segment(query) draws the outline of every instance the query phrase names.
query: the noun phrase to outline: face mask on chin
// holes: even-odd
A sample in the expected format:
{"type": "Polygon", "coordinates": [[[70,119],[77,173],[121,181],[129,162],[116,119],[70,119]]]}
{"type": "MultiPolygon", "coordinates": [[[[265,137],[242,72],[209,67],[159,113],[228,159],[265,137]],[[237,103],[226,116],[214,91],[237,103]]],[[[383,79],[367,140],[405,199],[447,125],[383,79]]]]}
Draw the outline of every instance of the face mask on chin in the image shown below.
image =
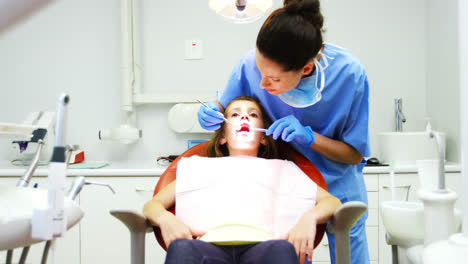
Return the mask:
{"type": "MultiPolygon", "coordinates": [[[[303,78],[295,88],[288,91],[277,96],[282,100],[282,101],[289,105],[293,107],[300,108],[304,108],[315,104],[320,101],[322,97],[321,93],[324,87],[325,83],[325,74],[324,70],[328,67],[328,60],[326,55],[319,51],[320,56],[321,55],[324,62],[324,66],[321,65],[319,61],[314,57],[313,61],[316,72],[309,77],[303,78]],[[320,89],[318,86],[318,77],[320,73],[320,89]]],[[[334,58],[328,57],[332,60],[334,58]]]]}

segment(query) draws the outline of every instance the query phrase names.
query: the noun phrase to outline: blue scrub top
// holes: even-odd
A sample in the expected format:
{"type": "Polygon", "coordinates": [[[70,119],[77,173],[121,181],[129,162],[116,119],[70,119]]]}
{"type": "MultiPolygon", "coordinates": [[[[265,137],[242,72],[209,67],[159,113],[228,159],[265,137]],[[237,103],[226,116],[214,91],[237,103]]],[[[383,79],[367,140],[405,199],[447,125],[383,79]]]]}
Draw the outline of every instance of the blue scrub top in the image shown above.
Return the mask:
{"type": "MultiPolygon", "coordinates": [[[[246,95],[254,97],[259,100],[272,121],[282,118],[289,115],[293,115],[305,126],[309,126],[316,132],[329,138],[345,142],[357,149],[364,157],[368,157],[370,152],[368,126],[369,92],[368,80],[365,70],[358,60],[345,49],[326,43],[323,53],[327,56],[329,65],[325,70],[325,86],[322,92],[322,99],[317,103],[311,106],[303,108],[297,108],[290,106],[277,97],[260,88],[261,76],[255,62],[255,49],[248,52],[234,68],[230,76],[227,86],[219,100],[224,109],[230,101],[239,95],[246,95]]],[[[322,174],[327,183],[329,192],[339,198],[343,203],[349,201],[361,201],[367,203],[367,195],[362,172],[365,162],[357,165],[350,165],[330,160],[308,147],[292,142],[293,147],[314,163],[322,174]]],[[[319,62],[324,65],[323,60],[319,62]]],[[[314,71],[315,76],[318,71],[314,71]]]]}

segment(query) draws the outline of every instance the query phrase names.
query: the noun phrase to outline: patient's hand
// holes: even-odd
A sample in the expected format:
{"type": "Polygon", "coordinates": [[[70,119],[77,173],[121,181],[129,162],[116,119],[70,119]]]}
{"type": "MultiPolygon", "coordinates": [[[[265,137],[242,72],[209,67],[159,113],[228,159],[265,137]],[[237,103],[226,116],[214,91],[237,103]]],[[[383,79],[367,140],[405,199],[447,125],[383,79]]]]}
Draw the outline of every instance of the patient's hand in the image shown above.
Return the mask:
{"type": "Polygon", "coordinates": [[[300,258],[300,263],[303,263],[306,253],[308,256],[308,260],[311,261],[312,259],[312,255],[314,247],[314,242],[316,233],[316,229],[317,221],[315,215],[308,212],[302,216],[296,225],[291,230],[288,235],[288,241],[294,245],[296,252],[300,258]]]}
{"type": "Polygon", "coordinates": [[[168,213],[161,216],[159,227],[160,226],[161,231],[166,247],[169,247],[170,243],[177,239],[182,239],[182,238],[191,240],[194,237],[198,237],[204,235],[205,232],[200,231],[196,230],[192,230],[186,225],[171,213],[168,213]]]}

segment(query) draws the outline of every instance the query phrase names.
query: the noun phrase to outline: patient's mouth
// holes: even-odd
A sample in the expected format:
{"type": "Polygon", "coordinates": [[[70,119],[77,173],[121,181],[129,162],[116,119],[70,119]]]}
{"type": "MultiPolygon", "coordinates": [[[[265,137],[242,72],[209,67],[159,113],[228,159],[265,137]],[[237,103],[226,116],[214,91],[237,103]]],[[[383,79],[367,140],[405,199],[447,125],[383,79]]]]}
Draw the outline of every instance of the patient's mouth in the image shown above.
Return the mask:
{"type": "Polygon", "coordinates": [[[248,123],[242,123],[241,125],[240,123],[240,129],[236,132],[250,132],[250,127],[248,123]]]}

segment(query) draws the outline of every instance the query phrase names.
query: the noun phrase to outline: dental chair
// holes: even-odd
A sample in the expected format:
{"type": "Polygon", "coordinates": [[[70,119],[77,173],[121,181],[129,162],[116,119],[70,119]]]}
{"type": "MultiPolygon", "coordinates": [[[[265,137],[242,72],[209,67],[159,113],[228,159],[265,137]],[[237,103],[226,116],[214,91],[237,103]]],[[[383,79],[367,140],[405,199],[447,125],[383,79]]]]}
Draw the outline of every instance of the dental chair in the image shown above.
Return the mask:
{"type": "MultiPolygon", "coordinates": [[[[330,220],[328,224],[318,224],[314,247],[318,246],[328,225],[328,231],[335,234],[335,243],[336,264],[350,264],[350,250],[349,233],[351,229],[367,209],[367,205],[358,201],[351,201],[341,205],[330,220]]],[[[153,231],[160,246],[166,250],[168,250],[164,242],[159,228],[151,225],[141,213],[133,210],[110,210],[110,214],[117,218],[129,229],[131,236],[131,264],[145,264],[145,234],[153,231]]],[[[161,176],[155,188],[153,196],[168,184],[175,180],[178,161],[183,157],[188,157],[196,155],[201,156],[206,156],[206,150],[209,142],[204,142],[189,149],[180,155],[165,171],[161,176]]],[[[286,145],[280,145],[280,151],[287,152],[299,168],[323,189],[327,190],[326,182],[316,167],[308,160],[303,156],[286,145]]],[[[168,210],[175,215],[175,206],[168,210]]]]}

